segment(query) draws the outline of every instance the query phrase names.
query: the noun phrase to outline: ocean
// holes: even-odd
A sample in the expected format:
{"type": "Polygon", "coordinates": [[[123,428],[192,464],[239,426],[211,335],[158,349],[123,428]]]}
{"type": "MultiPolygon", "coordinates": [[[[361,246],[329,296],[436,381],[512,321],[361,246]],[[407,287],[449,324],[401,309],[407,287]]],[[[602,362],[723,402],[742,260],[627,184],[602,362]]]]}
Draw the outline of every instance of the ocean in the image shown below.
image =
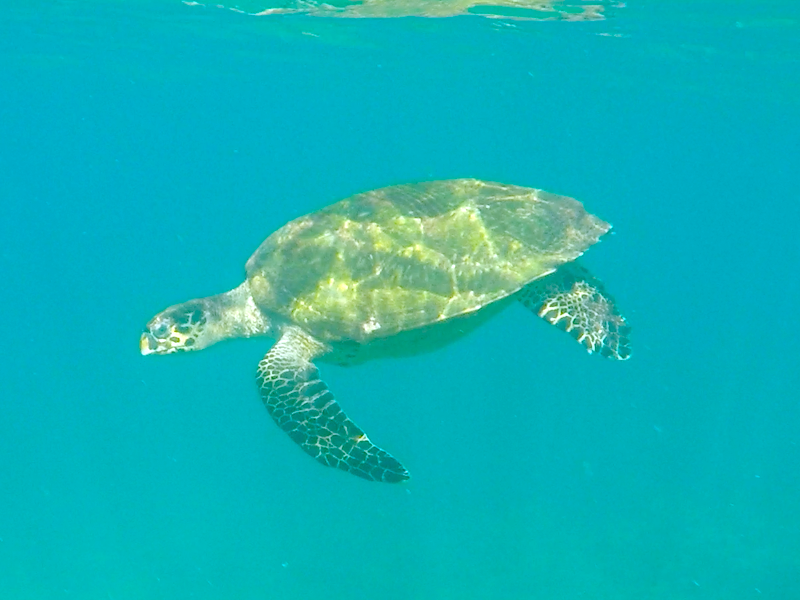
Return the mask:
{"type": "Polygon", "coordinates": [[[506,7],[496,19],[487,6],[453,17],[341,18],[341,14],[276,13],[256,16],[270,1],[221,6],[166,0],[33,0],[0,6],[0,308],[4,325],[0,377],[0,598],[12,600],[291,599],[460,600],[731,600],[800,598],[800,242],[800,6],[795,0],[596,3],[602,19],[576,19],[585,3],[532,12],[506,7]],[[137,344],[147,320],[168,305],[229,290],[243,281],[245,261],[265,237],[284,223],[353,194],[402,182],[471,177],[539,188],[576,198],[615,228],[582,259],[614,297],[632,327],[633,358],[623,363],[588,354],[569,337],[515,304],[459,342],[426,354],[345,367],[321,364],[321,374],[349,416],[411,471],[409,483],[371,483],[314,462],[274,425],[259,399],[254,370],[272,343],[267,337],[227,341],[200,352],[143,358],[137,344]]]}

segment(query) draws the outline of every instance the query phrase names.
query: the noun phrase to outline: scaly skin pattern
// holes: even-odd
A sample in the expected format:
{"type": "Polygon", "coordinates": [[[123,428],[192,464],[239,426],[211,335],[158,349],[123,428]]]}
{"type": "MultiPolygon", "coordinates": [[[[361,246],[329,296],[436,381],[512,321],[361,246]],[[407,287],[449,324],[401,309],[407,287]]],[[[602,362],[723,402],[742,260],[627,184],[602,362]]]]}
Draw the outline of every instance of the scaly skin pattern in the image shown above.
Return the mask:
{"type": "Polygon", "coordinates": [[[606,292],[601,282],[581,266],[574,262],[563,266],[553,274],[525,286],[515,297],[525,306],[550,323],[569,333],[591,353],[596,352],[605,357],[626,361],[631,355],[630,333],[631,329],[617,308],[613,297],[606,292]]]}
{"type": "Polygon", "coordinates": [[[318,370],[310,360],[322,346],[297,328],[287,327],[285,333],[259,364],[257,377],[263,401],[269,413],[275,421],[302,449],[324,465],[338,468],[368,480],[396,483],[410,478],[408,472],[394,457],[372,443],[360,428],[345,415],[324,382],[320,380],[318,370]]]}

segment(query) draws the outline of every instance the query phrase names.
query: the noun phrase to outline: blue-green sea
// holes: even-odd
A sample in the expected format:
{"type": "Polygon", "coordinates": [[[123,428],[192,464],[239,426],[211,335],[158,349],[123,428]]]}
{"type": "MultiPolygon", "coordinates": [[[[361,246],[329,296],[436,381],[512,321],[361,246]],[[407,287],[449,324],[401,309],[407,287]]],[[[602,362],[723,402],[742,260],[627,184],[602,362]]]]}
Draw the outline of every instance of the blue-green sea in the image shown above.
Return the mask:
{"type": "Polygon", "coordinates": [[[269,0],[238,11],[171,0],[5,0],[0,7],[0,401],[0,600],[163,600],[696,600],[800,600],[800,4],[795,0],[603,2],[603,20],[521,20],[513,9],[498,19],[475,14],[443,18],[346,18],[298,13],[254,16],[269,0]],[[272,339],[229,340],[200,352],[142,357],[138,339],[148,319],[168,305],[234,288],[244,279],[244,263],[263,239],[287,221],[359,192],[399,183],[473,176],[576,197],[615,228],[582,259],[613,295],[632,327],[633,357],[623,363],[588,354],[571,338],[515,304],[458,343],[419,356],[373,361],[349,368],[321,364],[323,377],[348,415],[411,471],[409,483],[370,483],[313,461],[276,427],[259,398],[254,371],[272,339]]]}

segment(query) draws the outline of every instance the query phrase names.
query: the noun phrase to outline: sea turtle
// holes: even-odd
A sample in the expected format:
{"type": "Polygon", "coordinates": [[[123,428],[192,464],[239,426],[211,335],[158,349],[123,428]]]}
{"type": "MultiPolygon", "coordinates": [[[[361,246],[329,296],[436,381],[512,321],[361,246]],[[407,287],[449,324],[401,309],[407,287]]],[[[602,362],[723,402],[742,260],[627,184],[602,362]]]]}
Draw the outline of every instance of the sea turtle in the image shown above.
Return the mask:
{"type": "Polygon", "coordinates": [[[577,200],[535,189],[471,179],[454,179],[392,186],[356,195],[288,223],[267,237],[246,263],[246,281],[231,291],[169,307],[150,320],[139,342],[142,354],[162,354],[201,349],[227,338],[266,335],[277,340],[258,365],[257,379],[263,401],[275,422],[309,454],[325,465],[339,468],[369,480],[399,482],[410,477],[406,469],[391,455],[375,445],[342,410],[319,375],[316,360],[351,366],[372,358],[413,354],[441,346],[469,332],[515,299],[549,322],[571,333],[588,351],[624,361],[630,355],[629,328],[600,282],[574,261],[611,228],[609,224],[585,211],[577,200]]]}

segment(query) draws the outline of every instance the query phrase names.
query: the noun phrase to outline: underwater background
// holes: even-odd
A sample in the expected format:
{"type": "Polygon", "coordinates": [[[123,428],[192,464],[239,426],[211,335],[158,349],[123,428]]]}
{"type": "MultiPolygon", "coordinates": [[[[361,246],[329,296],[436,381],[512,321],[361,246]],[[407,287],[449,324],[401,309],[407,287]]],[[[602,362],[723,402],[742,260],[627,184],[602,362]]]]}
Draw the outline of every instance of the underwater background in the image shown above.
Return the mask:
{"type": "Polygon", "coordinates": [[[4,2],[0,10],[0,303],[4,331],[0,371],[0,598],[5,599],[521,599],[800,599],[800,241],[800,5],[796,2],[652,1],[606,6],[604,20],[523,21],[470,15],[450,18],[341,19],[299,14],[262,16],[171,0],[4,2]],[[288,220],[359,192],[400,182],[473,176],[576,196],[615,229],[583,259],[615,297],[633,328],[634,357],[623,364],[588,355],[572,339],[515,305],[459,343],[426,355],[343,368],[322,364],[323,376],[349,416],[413,473],[406,485],[375,484],[316,464],[276,427],[260,402],[254,380],[256,364],[272,342],[265,338],[230,341],[198,353],[142,358],[137,343],[144,324],[166,305],[231,289],[243,280],[245,261],[267,235],[288,220]]]}

